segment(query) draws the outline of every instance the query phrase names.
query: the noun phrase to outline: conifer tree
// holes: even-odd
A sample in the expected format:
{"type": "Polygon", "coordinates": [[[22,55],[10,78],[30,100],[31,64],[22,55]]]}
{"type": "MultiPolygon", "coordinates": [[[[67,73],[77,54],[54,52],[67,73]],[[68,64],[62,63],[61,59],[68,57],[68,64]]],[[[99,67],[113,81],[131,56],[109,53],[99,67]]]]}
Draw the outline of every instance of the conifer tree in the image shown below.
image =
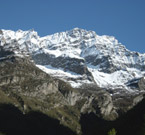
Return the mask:
{"type": "Polygon", "coordinates": [[[108,135],[116,135],[117,131],[113,128],[114,129],[111,129],[108,133],[108,135]]]}

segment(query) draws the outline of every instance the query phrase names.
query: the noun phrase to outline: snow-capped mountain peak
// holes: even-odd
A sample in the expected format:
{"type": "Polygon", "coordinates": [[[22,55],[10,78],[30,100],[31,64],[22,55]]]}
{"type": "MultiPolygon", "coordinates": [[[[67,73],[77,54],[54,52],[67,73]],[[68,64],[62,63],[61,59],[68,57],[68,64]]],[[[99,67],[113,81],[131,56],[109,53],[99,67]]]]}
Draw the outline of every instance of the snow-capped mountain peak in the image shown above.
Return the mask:
{"type": "Polygon", "coordinates": [[[15,32],[8,30],[1,30],[0,39],[0,46],[7,50],[12,50],[15,54],[20,55],[31,55],[33,59],[39,68],[53,76],[57,77],[66,81],[70,83],[74,87],[81,87],[84,85],[90,85],[94,84],[104,88],[110,89],[121,88],[130,89],[126,84],[131,80],[135,78],[139,78],[143,77],[145,73],[144,68],[145,70],[145,54],[141,54],[136,52],[129,51],[125,46],[118,42],[118,40],[114,37],[105,35],[101,36],[97,35],[94,31],[89,31],[79,28],[75,28],[69,31],[57,33],[43,37],[39,37],[37,33],[33,30],[25,31],[19,30],[15,32]]]}

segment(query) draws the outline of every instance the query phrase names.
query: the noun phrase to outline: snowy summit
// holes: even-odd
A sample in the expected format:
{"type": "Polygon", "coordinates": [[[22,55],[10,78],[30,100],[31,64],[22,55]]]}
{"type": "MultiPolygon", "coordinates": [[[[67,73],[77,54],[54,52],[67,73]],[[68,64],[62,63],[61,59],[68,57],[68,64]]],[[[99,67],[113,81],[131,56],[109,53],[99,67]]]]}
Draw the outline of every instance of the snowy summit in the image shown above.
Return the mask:
{"type": "Polygon", "coordinates": [[[107,36],[105,35],[101,36],[97,35],[94,31],[88,31],[83,29],[75,28],[69,31],[62,32],[47,36],[43,37],[39,37],[37,33],[33,30],[25,31],[19,30],[15,32],[10,30],[1,30],[0,35],[0,46],[7,50],[12,51],[18,56],[22,57],[27,56],[31,56],[34,61],[39,68],[45,72],[53,76],[61,79],[71,84],[73,87],[80,88],[86,85],[96,85],[102,88],[109,89],[115,89],[122,88],[131,91],[132,89],[129,84],[133,80],[141,78],[145,76],[145,54],[141,54],[137,52],[132,52],[125,48],[125,46],[118,42],[119,41],[112,36],[107,36]]]}

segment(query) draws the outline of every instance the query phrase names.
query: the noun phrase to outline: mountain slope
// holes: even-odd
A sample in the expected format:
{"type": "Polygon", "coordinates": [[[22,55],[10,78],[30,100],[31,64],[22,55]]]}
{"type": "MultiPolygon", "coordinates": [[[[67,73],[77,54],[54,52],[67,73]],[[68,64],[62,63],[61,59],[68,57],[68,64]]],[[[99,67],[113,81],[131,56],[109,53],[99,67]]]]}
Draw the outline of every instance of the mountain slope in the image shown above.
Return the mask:
{"type": "MultiPolygon", "coordinates": [[[[145,81],[144,75],[145,73],[145,54],[141,54],[136,52],[132,52],[128,50],[113,37],[107,36],[98,36],[95,32],[83,30],[83,29],[76,28],[69,31],[59,33],[41,38],[34,30],[26,31],[19,30],[15,32],[8,30],[1,30],[0,34],[0,103],[5,105],[10,104],[19,110],[24,117],[32,113],[40,112],[44,119],[46,115],[53,119],[57,119],[61,126],[67,127],[75,133],[73,134],[82,134],[80,119],[85,114],[94,113],[95,116],[108,121],[114,121],[123,114],[127,112],[141,101],[144,99],[145,81]]],[[[0,131],[1,133],[1,126],[0,131]]]]}
{"type": "MultiPolygon", "coordinates": [[[[91,111],[95,112],[97,115],[106,119],[114,119],[118,116],[111,97],[108,93],[98,88],[98,92],[94,92],[87,89],[85,91],[77,89],[72,88],[69,84],[60,80],[53,78],[44,72],[37,68],[33,62],[31,62],[29,57],[23,57],[23,58],[16,56],[12,54],[7,56],[0,60],[0,105],[5,105],[9,104],[14,106],[25,115],[24,116],[34,111],[40,112],[52,118],[59,120],[60,124],[66,127],[68,127],[77,134],[81,134],[81,128],[79,122],[81,113],[85,113],[91,111]]],[[[0,106],[3,113],[3,107],[0,106]]],[[[4,128],[0,127],[0,131],[4,128]]],[[[5,125],[9,125],[8,123],[5,125]]]]}

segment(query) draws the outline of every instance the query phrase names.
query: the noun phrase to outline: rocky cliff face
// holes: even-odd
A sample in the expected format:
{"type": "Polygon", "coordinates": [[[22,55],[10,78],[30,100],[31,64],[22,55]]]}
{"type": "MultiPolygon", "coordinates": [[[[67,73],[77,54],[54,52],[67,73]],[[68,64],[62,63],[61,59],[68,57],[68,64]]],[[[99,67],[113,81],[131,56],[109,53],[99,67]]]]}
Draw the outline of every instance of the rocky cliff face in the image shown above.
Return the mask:
{"type": "MultiPolygon", "coordinates": [[[[109,93],[99,88],[95,88],[94,90],[89,87],[85,89],[75,89],[65,82],[59,80],[51,77],[47,74],[36,67],[34,63],[33,63],[27,58],[21,58],[12,55],[8,55],[5,59],[0,60],[0,71],[1,69],[0,78],[0,90],[8,99],[1,100],[2,103],[9,103],[13,104],[21,110],[24,114],[33,110],[37,110],[54,117],[60,120],[63,125],[67,126],[79,134],[81,133],[81,129],[79,125],[79,118],[81,115],[81,113],[87,113],[94,112],[97,116],[107,120],[115,120],[119,116],[119,112],[128,110],[134,106],[133,101],[137,96],[130,98],[130,103],[126,100],[126,110],[117,105],[120,103],[125,100],[124,99],[117,101],[117,98],[114,100],[109,93]],[[73,118],[75,114],[78,118],[73,118]],[[72,123],[68,122],[72,120],[72,123]],[[76,126],[78,129],[76,130],[76,126]]],[[[140,100],[138,98],[137,104],[140,100]]]]}

